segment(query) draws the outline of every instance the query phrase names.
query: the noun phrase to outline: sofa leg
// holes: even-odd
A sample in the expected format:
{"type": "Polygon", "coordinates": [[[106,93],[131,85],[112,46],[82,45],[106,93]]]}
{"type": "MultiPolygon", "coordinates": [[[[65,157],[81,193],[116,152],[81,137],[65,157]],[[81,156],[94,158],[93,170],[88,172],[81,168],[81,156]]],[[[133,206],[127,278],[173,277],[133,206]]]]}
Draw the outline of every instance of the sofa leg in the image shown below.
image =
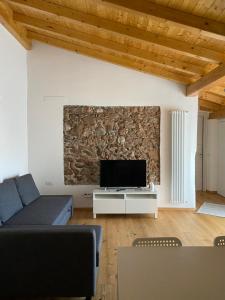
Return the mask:
{"type": "Polygon", "coordinates": [[[91,300],[92,297],[86,297],[86,299],[84,300],[91,300]]]}

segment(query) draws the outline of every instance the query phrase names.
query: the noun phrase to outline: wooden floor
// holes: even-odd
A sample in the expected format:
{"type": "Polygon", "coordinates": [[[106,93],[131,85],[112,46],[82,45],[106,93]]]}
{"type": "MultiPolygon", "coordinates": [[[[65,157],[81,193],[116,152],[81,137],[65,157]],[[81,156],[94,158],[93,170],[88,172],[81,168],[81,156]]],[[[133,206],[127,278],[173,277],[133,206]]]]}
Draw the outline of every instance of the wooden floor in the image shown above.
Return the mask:
{"type": "MultiPolygon", "coordinates": [[[[116,296],[117,256],[118,247],[131,246],[133,240],[137,237],[172,236],[177,236],[182,242],[184,246],[213,246],[214,237],[220,235],[225,235],[225,218],[197,214],[193,211],[184,211],[167,209],[159,211],[158,219],[154,219],[147,215],[143,216],[132,215],[132,216],[107,215],[97,216],[97,219],[93,219],[91,211],[85,210],[76,210],[74,217],[71,221],[71,224],[98,224],[102,225],[104,233],[103,244],[101,255],[101,260],[97,294],[94,300],[117,300],[116,296]]],[[[205,201],[216,203],[221,203],[225,204],[225,198],[215,194],[200,192],[197,196],[197,208],[205,201]]]]}

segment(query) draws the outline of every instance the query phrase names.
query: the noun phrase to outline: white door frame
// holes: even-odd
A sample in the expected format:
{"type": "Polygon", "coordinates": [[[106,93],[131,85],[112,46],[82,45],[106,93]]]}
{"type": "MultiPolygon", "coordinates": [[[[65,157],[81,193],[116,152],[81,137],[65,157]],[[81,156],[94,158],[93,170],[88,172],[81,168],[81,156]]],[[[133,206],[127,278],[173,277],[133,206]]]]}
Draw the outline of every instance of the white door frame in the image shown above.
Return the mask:
{"type": "MultiPolygon", "coordinates": [[[[202,190],[205,191],[207,190],[207,122],[209,114],[210,113],[206,112],[199,111],[198,114],[198,116],[202,116],[203,118],[203,154],[202,177],[202,190]]],[[[196,150],[197,152],[197,149],[196,150]]]]}
{"type": "MultiPolygon", "coordinates": [[[[222,187],[222,189],[220,188],[224,185],[222,184],[221,186],[220,181],[219,177],[220,178],[224,178],[224,174],[222,174],[220,173],[221,169],[222,168],[218,165],[218,176],[217,181],[218,185],[217,186],[217,190],[218,194],[224,197],[225,197],[224,189],[222,187]]],[[[218,163],[221,161],[221,146],[220,142],[221,144],[220,136],[221,124],[225,123],[225,119],[220,119],[218,123],[218,143],[219,141],[218,148],[218,163]]],[[[224,157],[222,154],[222,158],[224,161],[224,157]]]]}

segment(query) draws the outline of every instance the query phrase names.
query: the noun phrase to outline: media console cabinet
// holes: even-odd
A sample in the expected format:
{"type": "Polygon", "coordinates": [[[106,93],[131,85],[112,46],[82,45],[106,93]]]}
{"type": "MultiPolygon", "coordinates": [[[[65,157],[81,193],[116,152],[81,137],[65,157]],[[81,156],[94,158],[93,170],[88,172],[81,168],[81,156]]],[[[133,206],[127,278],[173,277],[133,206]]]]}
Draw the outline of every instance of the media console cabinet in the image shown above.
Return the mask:
{"type": "Polygon", "coordinates": [[[157,218],[158,211],[157,204],[157,191],[152,191],[146,188],[139,188],[135,189],[97,189],[93,191],[93,216],[95,219],[97,214],[154,214],[154,217],[157,218]]]}

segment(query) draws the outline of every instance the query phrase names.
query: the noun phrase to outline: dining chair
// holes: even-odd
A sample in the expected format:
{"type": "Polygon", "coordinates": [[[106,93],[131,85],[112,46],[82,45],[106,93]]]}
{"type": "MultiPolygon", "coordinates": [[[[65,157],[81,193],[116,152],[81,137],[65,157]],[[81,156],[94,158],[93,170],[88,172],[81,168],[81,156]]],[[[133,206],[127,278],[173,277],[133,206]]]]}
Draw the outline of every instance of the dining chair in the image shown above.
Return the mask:
{"type": "Polygon", "coordinates": [[[225,236],[219,236],[215,238],[214,241],[214,246],[217,247],[225,247],[225,236]]]}
{"type": "Polygon", "coordinates": [[[174,237],[155,237],[151,238],[138,238],[133,241],[133,246],[136,247],[181,247],[182,245],[181,241],[178,238],[174,237]]]}

